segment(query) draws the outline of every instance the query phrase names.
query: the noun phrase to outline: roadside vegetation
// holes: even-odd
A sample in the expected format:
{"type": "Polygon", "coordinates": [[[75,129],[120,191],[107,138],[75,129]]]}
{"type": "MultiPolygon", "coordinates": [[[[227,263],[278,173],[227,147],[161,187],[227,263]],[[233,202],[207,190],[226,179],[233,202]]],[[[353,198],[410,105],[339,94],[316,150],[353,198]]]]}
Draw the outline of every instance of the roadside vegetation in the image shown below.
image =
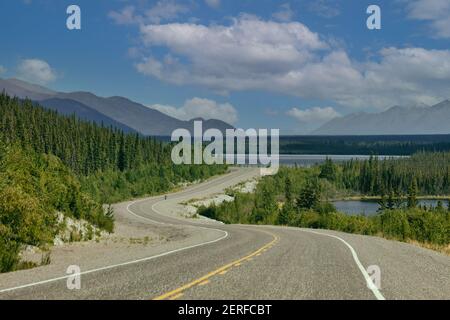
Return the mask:
{"type": "Polygon", "coordinates": [[[450,210],[444,202],[440,201],[436,207],[418,206],[418,195],[448,195],[449,181],[450,153],[420,153],[409,159],[379,161],[376,157],[366,161],[352,161],[337,165],[328,159],[324,164],[310,168],[281,168],[277,175],[262,178],[254,193],[248,194],[233,192],[234,201],[215,206],[199,208],[199,214],[228,223],[285,225],[297,227],[334,230],[359,234],[380,236],[401,241],[417,243],[430,248],[448,253],[450,244],[450,210]],[[357,215],[353,216],[337,211],[330,200],[349,194],[379,196],[380,212],[374,216],[357,215]]]}
{"type": "Polygon", "coordinates": [[[28,245],[45,249],[51,246],[55,237],[63,226],[57,222],[57,213],[61,213],[68,217],[85,220],[101,230],[112,232],[114,228],[113,210],[105,210],[103,205],[145,195],[152,195],[166,192],[175,188],[181,183],[192,182],[205,179],[214,175],[226,172],[227,166],[173,166],[170,159],[170,145],[153,139],[134,134],[125,134],[119,130],[100,126],[71,117],[61,116],[56,112],[47,110],[28,101],[21,101],[0,93],[0,272],[6,272],[29,266],[30,264],[20,260],[20,252],[28,245]]]}

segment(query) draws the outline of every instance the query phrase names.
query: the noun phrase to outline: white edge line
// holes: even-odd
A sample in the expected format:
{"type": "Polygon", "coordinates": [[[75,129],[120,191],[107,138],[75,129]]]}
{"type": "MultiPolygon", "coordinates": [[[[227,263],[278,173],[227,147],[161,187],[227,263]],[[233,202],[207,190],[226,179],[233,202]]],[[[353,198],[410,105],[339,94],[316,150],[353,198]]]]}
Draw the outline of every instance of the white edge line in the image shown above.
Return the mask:
{"type": "MultiPolygon", "coordinates": [[[[140,259],[108,266],[94,269],[78,273],[76,275],[83,275],[115,268],[147,261],[179,252],[198,247],[218,242],[228,237],[229,235],[227,231],[223,230],[197,226],[200,228],[212,230],[216,230],[224,233],[224,235],[217,239],[173,250],[152,256],[140,259]]],[[[0,290],[0,293],[4,293],[26,288],[54,282],[72,277],[75,275],[71,274],[69,275],[63,276],[46,280],[28,284],[11,288],[4,289],[0,290]]],[[[127,205],[127,210],[133,215],[140,218],[162,225],[170,225],[165,223],[160,222],[144,217],[138,215],[131,211],[129,207],[134,204],[138,202],[148,201],[148,199],[141,199],[133,202],[127,205]]],[[[152,207],[152,208],[156,203],[152,207]]]]}
{"type": "Polygon", "coordinates": [[[356,252],[354,249],[348,242],[341,238],[337,236],[319,232],[308,230],[300,229],[301,231],[315,234],[334,238],[339,240],[345,244],[350,250],[352,254],[353,258],[359,269],[363,275],[366,281],[367,286],[373,293],[378,300],[386,300],[379,290],[373,282],[366,270],[360,261],[356,252]]]}

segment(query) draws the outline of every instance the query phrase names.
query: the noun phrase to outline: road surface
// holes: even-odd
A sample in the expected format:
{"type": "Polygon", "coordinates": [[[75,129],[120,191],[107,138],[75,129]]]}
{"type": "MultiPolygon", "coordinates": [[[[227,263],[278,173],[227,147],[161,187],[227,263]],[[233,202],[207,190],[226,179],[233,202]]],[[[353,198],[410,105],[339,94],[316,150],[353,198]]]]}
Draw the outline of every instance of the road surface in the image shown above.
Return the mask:
{"type": "Polygon", "coordinates": [[[162,230],[173,236],[173,241],[148,248],[144,255],[127,260],[121,255],[108,252],[108,262],[94,267],[83,261],[82,253],[77,259],[87,265],[81,269],[81,289],[69,290],[67,286],[68,275],[62,270],[49,274],[51,266],[0,275],[0,299],[381,299],[450,299],[450,258],[436,252],[407,244],[374,237],[354,235],[330,231],[268,226],[226,225],[206,219],[186,219],[176,214],[181,202],[213,194],[255,175],[255,169],[240,169],[229,174],[171,195],[165,200],[164,195],[115,206],[121,223],[131,223],[143,229],[162,230]],[[374,270],[380,272],[379,288],[369,279],[374,270]]]}

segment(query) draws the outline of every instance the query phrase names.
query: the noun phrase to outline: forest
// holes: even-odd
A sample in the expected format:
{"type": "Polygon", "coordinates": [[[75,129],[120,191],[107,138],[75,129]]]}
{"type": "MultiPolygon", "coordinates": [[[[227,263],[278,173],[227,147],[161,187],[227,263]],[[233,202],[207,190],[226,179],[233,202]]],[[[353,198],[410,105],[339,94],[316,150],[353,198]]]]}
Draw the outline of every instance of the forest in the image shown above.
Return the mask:
{"type": "Polygon", "coordinates": [[[450,152],[435,152],[431,153],[419,152],[410,157],[389,159],[387,161],[379,160],[376,156],[364,161],[352,160],[345,162],[341,165],[336,165],[328,158],[321,167],[320,178],[324,178],[331,183],[338,189],[342,189],[356,191],[364,195],[381,196],[393,193],[400,195],[405,194],[413,185],[421,195],[450,195],[450,152]]]}
{"type": "Polygon", "coordinates": [[[364,161],[350,161],[336,165],[329,159],[322,164],[310,168],[300,167],[282,167],[276,175],[262,178],[254,192],[249,194],[229,191],[234,200],[217,206],[203,207],[199,208],[199,214],[228,223],[285,225],[299,227],[335,230],[352,233],[381,236],[402,241],[415,242],[450,254],[450,208],[441,200],[435,208],[421,207],[418,203],[418,197],[426,195],[434,195],[449,196],[449,181],[450,153],[418,153],[409,158],[380,160],[375,157],[364,161]],[[374,216],[366,216],[362,215],[352,216],[337,211],[331,200],[349,195],[379,196],[380,212],[374,216]]]}
{"type": "Polygon", "coordinates": [[[307,154],[338,155],[411,155],[420,152],[441,152],[450,151],[450,135],[385,135],[381,136],[280,136],[280,152],[283,154],[307,154]]]}
{"type": "Polygon", "coordinates": [[[27,245],[42,247],[49,247],[61,227],[55,221],[57,212],[78,219],[84,219],[100,229],[112,232],[114,228],[113,212],[104,209],[102,205],[146,195],[153,195],[166,192],[176,187],[179,183],[192,182],[226,172],[227,166],[187,165],[174,166],[170,159],[171,145],[154,139],[134,134],[126,134],[117,129],[104,127],[72,117],[63,116],[34,104],[30,101],[22,101],[2,93],[0,97],[0,273],[18,269],[24,266],[19,257],[20,250],[27,245]]]}

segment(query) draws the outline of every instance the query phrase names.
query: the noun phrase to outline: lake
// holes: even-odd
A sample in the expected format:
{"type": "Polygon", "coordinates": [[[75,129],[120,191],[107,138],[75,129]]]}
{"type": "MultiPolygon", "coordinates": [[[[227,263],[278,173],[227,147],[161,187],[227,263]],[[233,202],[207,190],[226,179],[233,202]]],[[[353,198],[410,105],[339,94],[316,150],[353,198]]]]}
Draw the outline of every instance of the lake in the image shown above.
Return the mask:
{"type": "MultiPolygon", "coordinates": [[[[338,211],[345,213],[349,215],[356,215],[363,214],[367,216],[372,216],[378,214],[379,204],[375,201],[361,201],[352,200],[348,201],[334,201],[332,202],[338,211]]],[[[437,207],[438,200],[425,199],[427,200],[419,200],[419,205],[423,205],[437,207]]],[[[442,200],[444,206],[448,205],[448,200],[442,200]]]]}
{"type": "MultiPolygon", "coordinates": [[[[279,161],[280,165],[285,166],[294,166],[309,167],[314,165],[323,163],[328,158],[336,162],[341,162],[348,161],[352,159],[357,160],[366,160],[370,159],[371,155],[297,155],[279,154],[279,161]]],[[[249,155],[238,154],[234,158],[244,162],[249,164],[249,160],[252,160],[258,162],[258,155],[251,154],[249,155]]],[[[376,157],[381,160],[393,158],[394,159],[405,157],[406,156],[387,156],[381,155],[376,157]]]]}
{"type": "MultiPolygon", "coordinates": [[[[280,157],[280,165],[291,166],[295,166],[295,165],[307,167],[322,163],[328,158],[336,162],[343,162],[348,161],[352,159],[357,160],[366,160],[370,159],[371,155],[290,155],[282,154],[278,157],[280,157]]],[[[394,158],[400,158],[404,156],[385,156],[381,155],[376,157],[381,160],[385,159],[394,158]]]]}

